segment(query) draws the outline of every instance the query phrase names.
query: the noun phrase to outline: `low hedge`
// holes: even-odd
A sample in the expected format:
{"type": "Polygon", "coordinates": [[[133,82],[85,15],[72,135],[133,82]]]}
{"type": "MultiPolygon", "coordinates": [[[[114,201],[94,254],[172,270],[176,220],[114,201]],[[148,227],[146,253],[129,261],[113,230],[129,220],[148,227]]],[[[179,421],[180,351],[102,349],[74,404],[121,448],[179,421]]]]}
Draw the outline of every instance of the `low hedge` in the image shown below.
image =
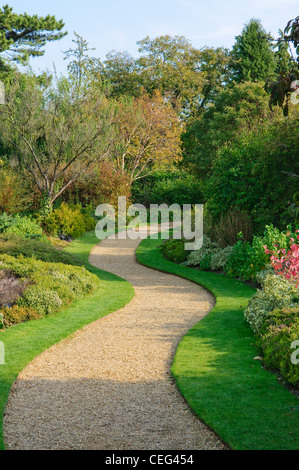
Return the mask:
{"type": "Polygon", "coordinates": [[[31,259],[20,256],[16,258],[8,255],[0,255],[0,268],[2,272],[7,272],[12,273],[22,282],[26,281],[27,285],[23,293],[18,299],[14,300],[13,305],[14,309],[10,310],[10,306],[2,306],[3,322],[4,326],[10,323],[15,324],[18,317],[22,321],[31,319],[32,315],[31,308],[40,316],[43,316],[56,313],[60,308],[68,305],[77,298],[85,296],[94,290],[100,287],[100,282],[97,276],[89,272],[83,267],[72,266],[61,263],[48,263],[32,258],[31,259]],[[24,313],[14,306],[25,308],[24,313]]]}
{"type": "Polygon", "coordinates": [[[14,234],[0,234],[0,254],[7,254],[16,257],[21,255],[27,258],[33,257],[44,262],[53,262],[62,263],[70,265],[81,266],[84,264],[83,260],[78,257],[63,250],[60,250],[54,247],[49,243],[45,243],[36,239],[26,239],[14,234]]]}

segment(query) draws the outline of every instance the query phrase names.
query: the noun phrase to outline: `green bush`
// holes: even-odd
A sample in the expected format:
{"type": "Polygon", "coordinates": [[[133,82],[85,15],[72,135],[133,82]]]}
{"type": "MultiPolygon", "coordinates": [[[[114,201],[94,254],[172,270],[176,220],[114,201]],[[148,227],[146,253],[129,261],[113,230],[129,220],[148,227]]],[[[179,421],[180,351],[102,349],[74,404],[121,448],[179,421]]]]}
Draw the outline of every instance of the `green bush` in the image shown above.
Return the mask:
{"type": "Polygon", "coordinates": [[[293,341],[299,340],[299,307],[287,308],[277,309],[270,313],[263,323],[262,328],[264,332],[258,339],[257,343],[263,355],[263,361],[270,368],[279,370],[286,379],[293,385],[299,385],[299,364],[293,364],[291,360],[291,355],[293,351],[291,347],[293,341]]]}
{"type": "Polygon", "coordinates": [[[210,265],[210,269],[213,271],[222,271],[226,268],[227,261],[233,250],[233,246],[228,246],[222,249],[218,249],[214,250],[211,256],[210,265]]]}
{"type": "Polygon", "coordinates": [[[165,241],[161,246],[161,250],[164,257],[170,261],[177,263],[183,263],[187,258],[187,252],[186,252],[184,247],[185,243],[185,241],[180,239],[179,240],[173,239],[172,239],[165,241]]]}
{"type": "Polygon", "coordinates": [[[50,214],[42,220],[43,227],[48,235],[63,237],[64,236],[74,238],[76,238],[82,235],[87,231],[90,231],[94,229],[96,224],[94,219],[87,213],[82,213],[81,206],[71,206],[66,203],[62,203],[60,207],[56,209],[50,214]]]}
{"type": "Polygon", "coordinates": [[[26,258],[30,258],[33,257],[39,260],[46,262],[64,263],[65,264],[82,266],[84,264],[81,259],[63,250],[60,250],[54,247],[49,243],[45,243],[35,239],[25,239],[13,234],[0,234],[0,254],[6,254],[15,257],[22,255],[26,258]]]}
{"type": "Polygon", "coordinates": [[[219,249],[220,247],[217,242],[212,242],[210,238],[205,235],[203,237],[203,243],[201,249],[193,251],[189,254],[188,259],[186,264],[189,266],[198,266],[202,267],[202,263],[205,266],[209,266],[211,259],[212,253],[219,249]]]}
{"type": "Polygon", "coordinates": [[[200,266],[200,269],[204,270],[219,271],[224,270],[229,256],[232,253],[233,247],[228,246],[222,249],[219,244],[215,242],[212,242],[210,238],[205,235],[203,237],[203,244],[201,249],[193,251],[189,254],[188,259],[186,264],[189,266],[200,266]]]}
{"type": "Polygon", "coordinates": [[[176,204],[182,205],[185,204],[199,204],[203,202],[203,196],[198,179],[189,173],[177,170],[178,171],[172,171],[159,173],[159,172],[153,174],[144,179],[139,180],[134,183],[132,187],[132,198],[134,202],[143,204],[148,207],[151,204],[160,204],[164,203],[169,205],[176,204]]]}
{"type": "Polygon", "coordinates": [[[7,255],[0,255],[0,269],[10,271],[22,280],[26,279],[30,283],[21,296],[16,302],[17,305],[25,308],[31,308],[41,315],[53,314],[61,307],[66,306],[76,298],[87,294],[99,287],[100,283],[98,277],[88,272],[84,267],[72,266],[60,263],[48,263],[32,258],[24,258],[22,255],[17,258],[7,255]]]}
{"type": "Polygon", "coordinates": [[[27,237],[42,237],[43,231],[39,224],[30,217],[23,217],[16,215],[13,220],[13,222],[5,231],[6,233],[13,234],[26,238],[27,237]]]}
{"type": "MultiPolygon", "coordinates": [[[[276,250],[278,246],[282,249],[288,249],[288,238],[285,231],[284,233],[271,225],[265,227],[265,230],[263,236],[254,236],[252,243],[245,242],[241,236],[238,242],[234,246],[232,251],[227,260],[226,269],[226,274],[231,277],[240,278],[247,280],[251,279],[256,281],[257,274],[267,266],[270,260],[270,255],[265,253],[265,246],[267,246],[269,250],[276,250]]],[[[288,231],[292,229],[289,227],[288,231]]]]}
{"type": "Polygon", "coordinates": [[[13,225],[14,218],[12,215],[8,215],[5,213],[4,213],[0,215],[0,233],[4,233],[11,225],[13,225]]]}
{"type": "Polygon", "coordinates": [[[42,316],[55,313],[62,305],[63,303],[57,293],[51,290],[45,290],[44,286],[37,286],[35,285],[30,287],[25,291],[23,296],[18,302],[18,306],[28,307],[33,309],[42,316]]]}
{"type": "Polygon", "coordinates": [[[277,308],[290,307],[295,307],[299,305],[299,288],[281,276],[274,274],[267,274],[263,279],[261,275],[256,278],[262,283],[262,290],[258,290],[251,298],[245,311],[245,317],[248,322],[255,333],[259,334],[264,322],[271,312],[277,308]]]}

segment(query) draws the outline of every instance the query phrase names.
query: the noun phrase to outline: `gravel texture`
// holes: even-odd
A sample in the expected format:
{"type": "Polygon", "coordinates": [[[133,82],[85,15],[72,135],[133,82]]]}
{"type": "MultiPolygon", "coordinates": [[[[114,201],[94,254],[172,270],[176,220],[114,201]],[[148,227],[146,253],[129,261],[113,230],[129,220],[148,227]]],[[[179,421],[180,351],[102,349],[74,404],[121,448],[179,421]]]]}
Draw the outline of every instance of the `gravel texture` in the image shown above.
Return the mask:
{"type": "Polygon", "coordinates": [[[8,449],[39,449],[168,450],[183,450],[224,449],[222,442],[201,422],[195,417],[178,391],[169,372],[176,348],[182,336],[210,310],[214,302],[213,297],[204,289],[186,280],[146,268],[136,262],[135,252],[140,240],[111,240],[107,239],[92,250],[90,257],[91,264],[125,278],[135,287],[135,297],[126,307],[85,327],[74,335],[54,346],[39,356],[22,371],[13,387],[6,410],[4,426],[5,443],[8,449]]]}

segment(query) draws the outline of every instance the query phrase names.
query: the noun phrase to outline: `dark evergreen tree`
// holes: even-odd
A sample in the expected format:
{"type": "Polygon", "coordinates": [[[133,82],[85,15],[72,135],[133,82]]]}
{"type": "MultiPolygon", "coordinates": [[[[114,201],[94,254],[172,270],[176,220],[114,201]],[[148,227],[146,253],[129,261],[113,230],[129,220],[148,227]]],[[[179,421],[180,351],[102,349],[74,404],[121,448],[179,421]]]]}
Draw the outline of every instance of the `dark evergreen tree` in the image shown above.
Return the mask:
{"type": "Polygon", "coordinates": [[[236,41],[232,50],[232,63],[233,77],[237,83],[245,81],[252,81],[256,82],[261,81],[265,81],[273,76],[276,67],[276,63],[270,34],[266,33],[260,21],[256,19],[251,19],[247,25],[243,28],[242,34],[236,37],[236,41]]]}

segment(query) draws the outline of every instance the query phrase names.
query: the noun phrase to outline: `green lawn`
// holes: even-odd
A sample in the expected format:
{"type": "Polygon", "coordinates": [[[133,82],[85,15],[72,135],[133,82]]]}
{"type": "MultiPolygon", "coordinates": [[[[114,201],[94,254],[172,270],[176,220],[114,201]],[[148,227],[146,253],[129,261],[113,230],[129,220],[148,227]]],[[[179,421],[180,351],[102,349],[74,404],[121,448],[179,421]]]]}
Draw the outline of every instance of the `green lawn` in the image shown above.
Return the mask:
{"type": "Polygon", "coordinates": [[[194,412],[233,449],[267,450],[272,449],[282,450],[299,449],[299,400],[278,383],[276,376],[263,368],[260,361],[253,358],[257,356],[252,332],[244,319],[244,309],[250,297],[256,291],[243,283],[214,273],[200,271],[172,263],[163,258],[159,250],[160,240],[143,240],[137,251],[137,260],[144,265],[188,279],[205,287],[213,293],[217,300],[216,306],[206,317],[190,330],[181,342],[176,353],[172,369],[178,387],[194,412]]]}
{"type": "Polygon", "coordinates": [[[38,320],[32,321],[14,326],[0,333],[0,340],[5,344],[5,365],[0,365],[0,449],[4,449],[3,434],[3,415],[12,384],[25,366],[39,354],[51,346],[75,332],[83,326],[123,307],[134,297],[134,289],[128,282],[114,275],[93,267],[88,262],[88,256],[93,246],[99,242],[94,233],[88,233],[79,239],[74,241],[67,250],[84,259],[86,269],[98,275],[102,282],[101,288],[89,296],[75,302],[68,308],[61,311],[57,315],[38,320]]]}

